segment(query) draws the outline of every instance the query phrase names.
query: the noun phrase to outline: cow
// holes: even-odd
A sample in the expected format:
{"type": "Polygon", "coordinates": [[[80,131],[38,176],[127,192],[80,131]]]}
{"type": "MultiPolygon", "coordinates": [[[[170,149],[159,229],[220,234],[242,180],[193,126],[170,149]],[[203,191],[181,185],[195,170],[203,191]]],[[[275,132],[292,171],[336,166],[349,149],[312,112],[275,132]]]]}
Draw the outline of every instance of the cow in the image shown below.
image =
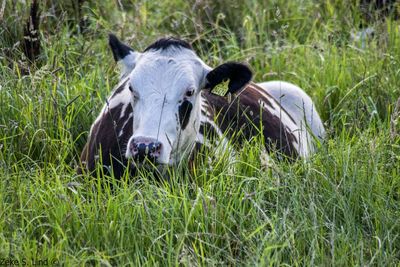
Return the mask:
{"type": "Polygon", "coordinates": [[[316,143],[325,136],[324,126],[311,98],[300,88],[288,82],[276,81],[257,83],[252,82],[252,72],[246,64],[235,62],[224,63],[214,68],[210,67],[198,57],[190,44],[177,38],[162,38],[153,43],[141,53],[121,42],[114,34],[109,34],[109,44],[115,61],[121,65],[120,81],[106,101],[99,115],[95,120],[90,129],[88,140],[81,154],[81,170],[94,171],[98,163],[109,173],[113,173],[115,177],[121,177],[128,166],[132,172],[138,166],[149,163],[156,166],[175,166],[183,160],[193,156],[199,148],[213,143],[206,141],[212,139],[225,144],[232,138],[239,143],[261,134],[265,141],[265,152],[275,151],[292,159],[309,157],[315,150],[316,143]],[[217,95],[214,89],[223,92],[217,95]]]}

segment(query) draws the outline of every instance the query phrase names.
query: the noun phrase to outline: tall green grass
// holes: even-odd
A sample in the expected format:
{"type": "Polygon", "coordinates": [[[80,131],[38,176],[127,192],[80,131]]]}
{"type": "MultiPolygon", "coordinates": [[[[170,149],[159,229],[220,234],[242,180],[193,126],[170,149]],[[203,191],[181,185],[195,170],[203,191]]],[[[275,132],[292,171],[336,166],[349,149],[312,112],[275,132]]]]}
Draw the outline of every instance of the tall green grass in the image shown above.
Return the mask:
{"type": "Polygon", "coordinates": [[[400,137],[390,133],[390,118],[400,91],[400,24],[389,17],[369,22],[375,29],[375,35],[359,41],[350,38],[365,22],[356,2],[336,1],[232,1],[85,1],[82,7],[86,28],[80,28],[75,6],[48,0],[42,2],[41,55],[34,65],[26,61],[17,42],[22,40],[23,25],[29,11],[27,5],[6,1],[0,33],[0,258],[38,264],[42,260],[65,265],[238,265],[327,265],[342,266],[363,265],[394,266],[400,264],[400,137]],[[212,66],[230,60],[246,61],[252,66],[256,81],[280,79],[300,85],[313,99],[326,125],[328,135],[318,152],[307,161],[279,162],[273,154],[268,162],[263,159],[260,137],[242,145],[233,159],[226,153],[219,154],[197,162],[192,172],[172,170],[169,181],[157,181],[146,169],[135,177],[125,176],[120,182],[111,177],[78,177],[75,169],[90,126],[118,78],[118,72],[107,45],[107,33],[112,31],[140,51],[160,36],[175,35],[190,41],[200,56],[212,66]]]}

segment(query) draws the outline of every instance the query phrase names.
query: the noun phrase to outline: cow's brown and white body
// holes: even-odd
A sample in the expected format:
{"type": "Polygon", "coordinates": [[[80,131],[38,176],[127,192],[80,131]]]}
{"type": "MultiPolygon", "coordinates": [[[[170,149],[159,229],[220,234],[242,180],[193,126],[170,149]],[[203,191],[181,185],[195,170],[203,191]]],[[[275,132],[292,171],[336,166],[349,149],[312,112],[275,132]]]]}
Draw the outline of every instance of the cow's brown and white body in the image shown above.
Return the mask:
{"type": "MultiPolygon", "coordinates": [[[[131,57],[134,61],[124,62],[126,69],[119,84],[111,94],[91,128],[88,141],[82,153],[81,160],[87,170],[94,171],[96,164],[102,164],[105,170],[110,171],[117,177],[121,176],[128,165],[129,158],[135,163],[142,162],[147,158],[151,158],[155,164],[164,164],[173,165],[190,156],[194,152],[194,147],[204,145],[210,138],[222,140],[235,136],[238,142],[244,139],[249,139],[261,133],[264,138],[267,151],[276,150],[292,158],[309,156],[315,150],[315,141],[324,137],[324,127],[311,99],[305,92],[295,85],[285,82],[275,81],[256,84],[249,81],[250,77],[242,65],[235,63],[227,63],[213,70],[196,58],[191,59],[193,53],[186,46],[173,50],[168,50],[168,44],[158,51],[154,45],[145,51],[151,51],[158,58],[138,67],[142,55],[137,55],[110,36],[110,41],[115,59],[124,61],[131,57]],[[230,98],[211,93],[211,89],[224,79],[230,79],[229,90],[233,91],[230,98]],[[173,69],[173,74],[169,74],[170,68],[189,60],[195,71],[186,66],[173,69]],[[165,90],[160,88],[160,83],[167,84],[168,75],[176,77],[165,90]],[[156,71],[143,81],[142,76],[147,74],[147,68],[153,67],[156,71]],[[141,76],[135,77],[135,67],[140,71],[140,67],[146,68],[140,72],[141,76]],[[183,88],[183,93],[170,91],[174,87],[183,88]],[[150,84],[155,91],[144,95],[153,89],[140,90],[150,84]],[[190,56],[176,56],[182,50],[190,56]],[[135,94],[141,95],[141,100],[135,100],[135,94]],[[186,72],[188,77],[180,77],[186,72]],[[142,106],[134,101],[142,102],[142,106]]],[[[171,46],[181,44],[174,42],[171,46]]],[[[129,166],[133,170],[135,166],[129,166]]]]}

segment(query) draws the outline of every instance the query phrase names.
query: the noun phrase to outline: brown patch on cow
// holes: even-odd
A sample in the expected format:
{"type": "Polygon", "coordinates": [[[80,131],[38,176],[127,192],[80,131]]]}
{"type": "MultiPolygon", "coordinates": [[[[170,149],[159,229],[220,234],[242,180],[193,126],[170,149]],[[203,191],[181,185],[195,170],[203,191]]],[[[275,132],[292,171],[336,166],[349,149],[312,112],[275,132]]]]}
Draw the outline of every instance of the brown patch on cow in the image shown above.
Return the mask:
{"type": "Polygon", "coordinates": [[[204,91],[203,94],[210,106],[209,111],[214,110],[209,113],[217,116],[216,120],[217,124],[221,129],[230,138],[235,137],[239,143],[250,139],[260,133],[262,133],[265,139],[266,150],[269,152],[275,147],[280,152],[288,156],[293,157],[298,156],[297,151],[292,143],[299,143],[295,136],[282,122],[280,118],[271,113],[268,109],[264,109],[259,105],[258,100],[261,99],[268,105],[272,107],[271,101],[275,101],[271,95],[271,100],[265,98],[259,90],[264,90],[253,84],[251,84],[235,96],[230,103],[223,97],[204,91]]]}
{"type": "Polygon", "coordinates": [[[102,115],[101,119],[94,124],[87,143],[81,155],[81,161],[86,163],[84,165],[89,172],[93,172],[95,169],[97,161],[103,165],[103,169],[105,173],[110,174],[110,171],[113,172],[115,177],[121,177],[127,166],[128,162],[125,157],[126,147],[132,132],[133,118],[129,118],[132,111],[131,104],[126,107],[124,116],[120,118],[124,104],[120,104],[111,109],[106,109],[102,115]],[[123,134],[119,136],[120,130],[123,130],[123,134]],[[128,123],[124,123],[128,120],[128,123]]]}

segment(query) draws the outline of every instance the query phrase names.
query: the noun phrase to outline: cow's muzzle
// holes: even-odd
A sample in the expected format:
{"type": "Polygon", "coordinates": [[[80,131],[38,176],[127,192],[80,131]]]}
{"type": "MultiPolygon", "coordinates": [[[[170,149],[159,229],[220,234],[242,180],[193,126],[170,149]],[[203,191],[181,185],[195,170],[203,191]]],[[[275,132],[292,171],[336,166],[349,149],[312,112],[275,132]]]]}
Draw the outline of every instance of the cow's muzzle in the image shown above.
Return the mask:
{"type": "Polygon", "coordinates": [[[162,145],[160,142],[155,139],[146,137],[136,137],[131,140],[129,147],[132,157],[136,163],[141,163],[146,159],[147,159],[153,162],[157,162],[158,157],[160,156],[162,145]]]}

